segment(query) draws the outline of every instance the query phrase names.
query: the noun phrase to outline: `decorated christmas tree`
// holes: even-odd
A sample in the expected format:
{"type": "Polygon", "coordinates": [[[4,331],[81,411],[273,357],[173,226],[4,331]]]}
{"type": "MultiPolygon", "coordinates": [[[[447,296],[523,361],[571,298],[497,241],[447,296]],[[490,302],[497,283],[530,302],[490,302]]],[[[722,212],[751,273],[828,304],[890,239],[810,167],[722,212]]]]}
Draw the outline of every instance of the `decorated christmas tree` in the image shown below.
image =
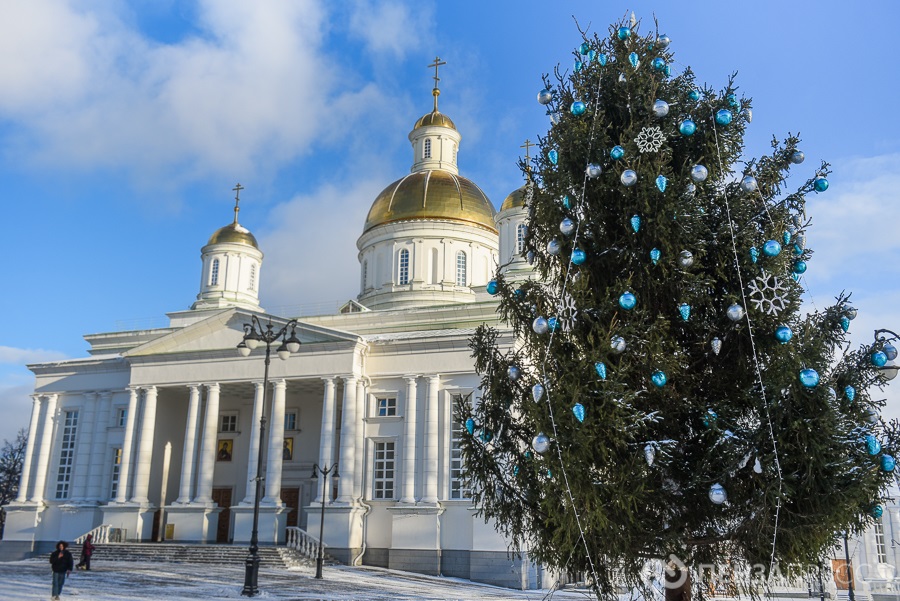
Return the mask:
{"type": "MultiPolygon", "coordinates": [[[[809,168],[796,135],[773,141],[771,154],[742,159],[744,134],[752,119],[751,99],[739,94],[733,75],[720,90],[697,83],[690,69],[677,69],[666,34],[641,35],[638,23],[612,25],[607,36],[582,34],[573,69],[557,70],[537,96],[552,120],[534,163],[522,165],[532,188],[525,201],[529,216],[525,250],[536,271],[530,279],[506,280],[501,271],[487,289],[498,297],[505,328],[480,327],[470,342],[483,384],[475,399],[457,406],[457,418],[466,424],[463,454],[476,505],[519,550],[554,568],[586,573],[598,596],[614,596],[617,585],[646,586],[647,561],[661,560],[673,566],[728,565],[732,575],[744,570],[764,575],[793,566],[818,564],[845,531],[860,531],[880,515],[893,475],[898,426],[880,419],[881,402],[872,396],[896,370],[882,369],[897,353],[892,332],[880,331],[870,344],[851,351],[847,333],[856,312],[844,294],[830,307],[802,315],[803,273],[815,265],[805,235],[813,220],[805,212],[805,196],[828,190],[828,164],[809,168]],[[791,169],[804,171],[799,188],[788,192],[785,181],[791,169]]],[[[696,571],[691,581],[700,596],[709,584],[696,571]]]]}

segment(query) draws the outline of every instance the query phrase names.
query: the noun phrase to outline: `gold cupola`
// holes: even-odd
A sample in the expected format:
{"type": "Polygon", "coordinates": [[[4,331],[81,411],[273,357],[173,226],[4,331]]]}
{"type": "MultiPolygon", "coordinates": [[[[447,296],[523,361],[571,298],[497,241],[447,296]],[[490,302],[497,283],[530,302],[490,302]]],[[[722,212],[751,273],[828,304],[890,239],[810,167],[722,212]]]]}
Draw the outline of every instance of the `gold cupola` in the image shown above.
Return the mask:
{"type": "Polygon", "coordinates": [[[251,232],[246,228],[239,224],[238,220],[239,208],[239,192],[244,188],[240,184],[235,188],[237,195],[234,211],[234,217],[233,222],[215,231],[210,238],[207,244],[210,245],[226,243],[241,244],[253,247],[258,250],[259,248],[257,241],[251,232]]]}

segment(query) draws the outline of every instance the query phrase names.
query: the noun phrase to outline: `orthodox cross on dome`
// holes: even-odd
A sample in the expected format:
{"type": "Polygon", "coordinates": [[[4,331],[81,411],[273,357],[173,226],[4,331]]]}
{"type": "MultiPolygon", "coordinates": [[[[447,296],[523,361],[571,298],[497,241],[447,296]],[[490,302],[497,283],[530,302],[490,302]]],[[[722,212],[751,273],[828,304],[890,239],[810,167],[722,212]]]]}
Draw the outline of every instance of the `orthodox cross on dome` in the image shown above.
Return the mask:
{"type": "Polygon", "coordinates": [[[446,61],[442,61],[438,56],[436,56],[434,62],[427,67],[435,69],[433,94],[434,98],[434,111],[436,112],[438,109],[438,96],[440,95],[439,84],[440,79],[438,75],[438,71],[439,67],[447,64],[446,61]]]}
{"type": "Polygon", "coordinates": [[[234,224],[238,224],[239,202],[239,195],[241,190],[246,189],[238,182],[235,187],[236,188],[231,189],[236,192],[235,200],[234,217],[234,224]]]}
{"type": "Polygon", "coordinates": [[[530,141],[530,139],[526,139],[524,144],[519,147],[525,149],[526,167],[527,172],[530,180],[531,169],[530,162],[530,148],[535,145],[535,144],[530,141]]]}

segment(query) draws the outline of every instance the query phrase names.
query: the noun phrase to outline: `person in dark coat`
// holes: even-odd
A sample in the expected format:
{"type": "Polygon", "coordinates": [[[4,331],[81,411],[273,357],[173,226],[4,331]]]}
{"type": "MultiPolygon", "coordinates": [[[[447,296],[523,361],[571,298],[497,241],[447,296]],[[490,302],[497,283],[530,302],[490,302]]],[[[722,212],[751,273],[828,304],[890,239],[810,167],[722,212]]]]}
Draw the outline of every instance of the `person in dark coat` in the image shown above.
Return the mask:
{"type": "Polygon", "coordinates": [[[88,571],[92,568],[90,568],[91,558],[95,547],[92,543],[93,535],[88,533],[83,543],[81,553],[80,560],[76,567],[76,568],[88,571]]]}
{"type": "Polygon", "coordinates": [[[67,551],[68,543],[64,541],[59,541],[56,545],[56,550],[50,554],[50,561],[52,572],[52,598],[54,601],[59,600],[66,577],[70,574],[74,567],[74,561],[71,552],[67,551]]]}

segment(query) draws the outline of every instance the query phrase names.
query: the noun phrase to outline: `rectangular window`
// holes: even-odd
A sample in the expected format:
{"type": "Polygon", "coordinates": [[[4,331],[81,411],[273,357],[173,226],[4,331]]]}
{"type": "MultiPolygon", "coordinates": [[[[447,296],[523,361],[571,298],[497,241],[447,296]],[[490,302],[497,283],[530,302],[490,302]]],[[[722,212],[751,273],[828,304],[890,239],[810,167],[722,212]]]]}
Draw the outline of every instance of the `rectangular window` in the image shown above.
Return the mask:
{"type": "Polygon", "coordinates": [[[409,282],[409,251],[405,249],[400,251],[399,256],[399,268],[398,285],[407,285],[409,282]]]}
{"type": "Polygon", "coordinates": [[[377,409],[376,414],[378,417],[397,416],[397,402],[396,397],[387,397],[383,398],[377,398],[376,401],[377,409]]]}
{"type": "Polygon", "coordinates": [[[290,431],[297,430],[297,412],[285,412],[285,430],[290,431]]]}
{"type": "Polygon", "coordinates": [[[238,416],[236,413],[229,413],[225,414],[220,414],[220,432],[237,432],[237,428],[238,416]]]}
{"type": "Polygon", "coordinates": [[[456,286],[465,286],[467,279],[466,253],[462,251],[457,252],[456,277],[456,286]]]}
{"type": "Polygon", "coordinates": [[[122,448],[114,448],[112,453],[113,457],[113,462],[111,475],[110,498],[115,499],[118,493],[119,477],[122,458],[122,448]]]}
{"type": "MultiPolygon", "coordinates": [[[[450,453],[450,499],[467,499],[471,497],[470,490],[463,476],[463,465],[461,443],[463,425],[452,419],[451,426],[450,453]]],[[[462,398],[462,395],[454,394],[451,397],[453,409],[462,398]]]]}
{"type": "Polygon", "coordinates": [[[887,563],[885,539],[883,524],[880,519],[875,521],[874,527],[875,537],[876,554],[878,563],[887,563]]]}
{"type": "Polygon", "coordinates": [[[121,407],[116,409],[116,427],[124,428],[126,426],[127,418],[127,408],[121,407]]]}
{"type": "Polygon", "coordinates": [[[56,495],[56,499],[67,499],[69,495],[72,472],[74,461],[76,435],[79,411],[65,411],[63,425],[60,457],[57,480],[56,495]]]}
{"type": "Polygon", "coordinates": [[[374,456],[374,476],[373,480],[374,494],[374,499],[394,499],[395,449],[395,442],[376,442],[374,456]]]}

